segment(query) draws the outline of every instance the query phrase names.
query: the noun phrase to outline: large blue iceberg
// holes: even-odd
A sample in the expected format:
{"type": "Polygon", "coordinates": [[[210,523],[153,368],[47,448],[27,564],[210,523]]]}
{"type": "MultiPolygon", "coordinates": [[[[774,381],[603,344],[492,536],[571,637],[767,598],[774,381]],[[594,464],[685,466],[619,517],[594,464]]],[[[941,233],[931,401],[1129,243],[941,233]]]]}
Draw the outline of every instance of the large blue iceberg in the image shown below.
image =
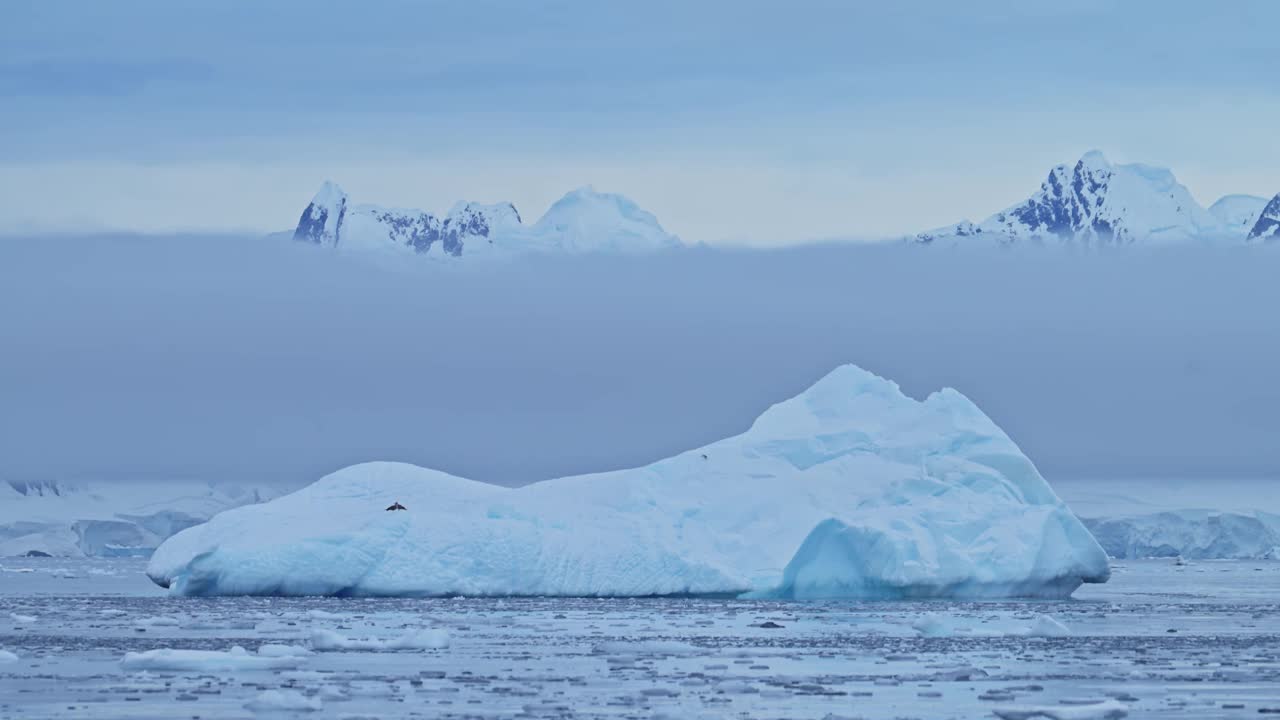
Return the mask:
{"type": "Polygon", "coordinates": [[[1110,574],[1106,554],[1007,435],[964,396],[947,388],[921,402],[905,396],[895,384],[854,366],[842,366],[798,396],[767,409],[745,433],[640,468],[557,479],[509,489],[405,464],[378,462],[349,467],[272,502],[229,510],[164,542],[151,559],[148,575],[177,594],[417,596],[455,595],[649,596],[654,595],[744,595],[792,598],[1064,597],[1084,582],[1104,582],[1110,574]],[[408,511],[384,511],[395,500],[408,511]]]}

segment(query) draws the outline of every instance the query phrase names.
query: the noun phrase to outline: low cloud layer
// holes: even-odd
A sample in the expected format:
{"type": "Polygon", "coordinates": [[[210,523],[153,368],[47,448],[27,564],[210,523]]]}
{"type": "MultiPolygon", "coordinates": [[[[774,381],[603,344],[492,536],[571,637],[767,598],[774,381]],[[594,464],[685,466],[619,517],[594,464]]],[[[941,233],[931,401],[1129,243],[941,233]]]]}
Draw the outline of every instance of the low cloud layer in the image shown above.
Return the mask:
{"type": "Polygon", "coordinates": [[[1264,248],[1198,249],[1093,254],[956,252],[938,248],[822,246],[772,251],[698,250],[646,257],[534,258],[484,267],[444,266],[418,258],[373,262],[259,237],[93,237],[0,239],[0,479],[175,478],[301,483],[349,463],[377,459],[402,460],[503,484],[640,464],[744,430],[765,407],[796,393],[836,365],[850,361],[894,379],[917,398],[947,384],[965,392],[1014,437],[1050,477],[1259,477],[1280,475],[1280,318],[1280,253],[1264,248]]]}

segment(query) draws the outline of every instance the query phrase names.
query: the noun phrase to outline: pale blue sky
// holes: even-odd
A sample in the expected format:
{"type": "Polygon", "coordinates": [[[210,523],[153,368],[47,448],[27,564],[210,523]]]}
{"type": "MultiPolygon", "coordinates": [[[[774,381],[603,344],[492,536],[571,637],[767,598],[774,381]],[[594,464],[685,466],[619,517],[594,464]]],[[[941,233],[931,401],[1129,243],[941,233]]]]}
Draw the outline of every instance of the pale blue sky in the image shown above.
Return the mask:
{"type": "Polygon", "coordinates": [[[770,244],[824,237],[898,234],[989,214],[1031,193],[1051,166],[1097,147],[1113,159],[1169,166],[1204,205],[1232,191],[1268,195],[1280,191],[1280,54],[1275,50],[1280,4],[1269,0],[1233,2],[668,2],[365,2],[343,6],[325,3],[47,2],[6,2],[0,54],[0,232],[124,230],[270,231],[290,227],[321,179],[336,179],[358,200],[443,211],[459,199],[512,200],[526,217],[535,217],[562,192],[585,183],[631,196],[688,241],[770,244]]]}

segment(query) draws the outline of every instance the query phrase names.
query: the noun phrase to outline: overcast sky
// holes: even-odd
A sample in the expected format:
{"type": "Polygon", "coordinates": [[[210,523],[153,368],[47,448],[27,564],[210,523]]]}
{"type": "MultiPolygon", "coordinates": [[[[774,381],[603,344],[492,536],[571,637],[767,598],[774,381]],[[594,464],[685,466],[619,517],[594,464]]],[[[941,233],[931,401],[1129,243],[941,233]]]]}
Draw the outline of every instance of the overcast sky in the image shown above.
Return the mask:
{"type": "Polygon", "coordinates": [[[957,2],[730,1],[364,2],[343,6],[301,1],[190,3],[167,0],[54,2],[18,0],[6,3],[0,36],[0,207],[5,231],[130,230],[270,231],[290,227],[323,178],[338,180],[357,200],[443,211],[460,199],[513,201],[527,217],[536,217],[562,192],[585,183],[629,195],[688,241],[777,244],[818,237],[871,237],[920,230],[997,211],[1034,191],[1050,167],[1098,147],[1112,159],[1170,166],[1203,204],[1234,191],[1269,196],[1280,190],[1275,122],[1280,113],[1280,54],[1275,51],[1280,4],[1271,0],[1030,3],[1020,0],[957,2]]]}
{"type": "Polygon", "coordinates": [[[638,465],[743,431],[767,406],[794,395],[841,363],[852,362],[897,381],[915,398],[949,385],[968,395],[1014,438],[1052,481],[1081,477],[1280,478],[1280,321],[1280,253],[1273,247],[1194,249],[1076,255],[1059,252],[987,252],[846,244],[765,251],[695,249],[637,257],[530,257],[505,265],[443,265],[418,257],[387,267],[300,243],[254,237],[0,239],[0,479],[185,478],[303,483],[349,463],[397,459],[505,484],[638,465]]]}

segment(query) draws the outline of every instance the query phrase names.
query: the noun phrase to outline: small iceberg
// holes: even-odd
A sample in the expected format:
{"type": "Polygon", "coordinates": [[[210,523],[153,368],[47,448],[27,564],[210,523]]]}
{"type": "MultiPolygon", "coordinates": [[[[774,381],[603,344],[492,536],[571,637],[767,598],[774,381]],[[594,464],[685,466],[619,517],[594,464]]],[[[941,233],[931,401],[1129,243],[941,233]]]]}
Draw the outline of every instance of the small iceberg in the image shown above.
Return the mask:
{"type": "Polygon", "coordinates": [[[274,670],[296,668],[305,662],[305,658],[298,655],[279,655],[270,651],[264,654],[253,654],[238,645],[227,651],[212,651],[162,648],[141,652],[128,652],[121,661],[121,667],[127,671],[154,671],[209,672],[274,670]]]}
{"type": "Polygon", "coordinates": [[[992,712],[1002,720],[1117,720],[1128,715],[1128,706],[1113,699],[1109,699],[1081,705],[1069,706],[1030,706],[1026,707],[1012,706],[994,708],[992,712]]]}
{"type": "Polygon", "coordinates": [[[252,700],[245,704],[246,708],[256,713],[265,712],[269,713],[282,712],[314,712],[323,710],[323,703],[319,698],[308,697],[297,691],[288,689],[278,690],[265,690],[252,700]]]}

